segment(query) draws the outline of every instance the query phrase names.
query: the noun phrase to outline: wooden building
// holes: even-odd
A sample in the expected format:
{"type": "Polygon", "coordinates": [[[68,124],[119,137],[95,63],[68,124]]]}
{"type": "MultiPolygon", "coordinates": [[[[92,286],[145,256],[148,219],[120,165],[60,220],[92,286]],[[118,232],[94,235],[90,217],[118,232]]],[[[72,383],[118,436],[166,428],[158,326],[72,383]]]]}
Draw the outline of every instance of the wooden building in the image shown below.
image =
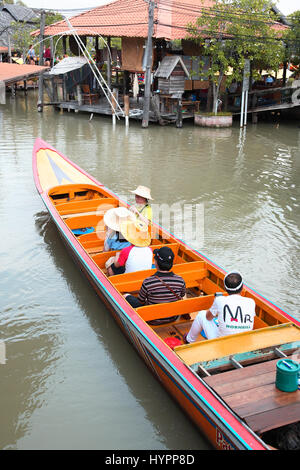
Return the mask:
{"type": "MultiPolygon", "coordinates": [[[[174,55],[173,45],[175,40],[181,40],[184,45],[187,34],[186,28],[188,23],[193,23],[201,14],[204,8],[209,8],[214,4],[214,0],[194,0],[191,8],[191,0],[182,0],[178,2],[166,2],[162,0],[156,0],[152,17],[150,11],[150,7],[153,2],[148,3],[143,0],[118,0],[98,7],[64,21],[57,22],[45,28],[44,33],[45,37],[56,35],[61,37],[66,50],[68,43],[73,44],[74,31],[81,38],[94,38],[95,56],[95,62],[100,72],[106,75],[106,86],[109,92],[114,92],[123,107],[125,97],[130,96],[130,111],[129,116],[135,119],[143,119],[148,97],[146,91],[150,85],[151,75],[145,73],[147,69],[147,54],[151,51],[152,60],[151,71],[155,76],[151,83],[149,120],[161,123],[176,121],[178,116],[177,112],[162,115],[160,98],[164,99],[163,95],[172,93],[172,86],[178,81],[177,85],[182,87],[183,72],[175,69],[169,78],[158,77],[156,70],[166,57],[174,55]],[[119,41],[119,47],[114,59],[112,52],[112,40],[117,37],[119,41]],[[99,40],[105,43],[105,48],[108,53],[104,54],[99,46],[99,40]],[[148,30],[152,31],[150,47],[148,47],[148,30]],[[133,88],[138,82],[138,93],[133,93],[133,88]],[[156,93],[162,89],[168,93],[156,93]]],[[[199,108],[199,102],[207,99],[208,81],[199,79],[194,75],[187,77],[197,62],[192,57],[197,56],[200,64],[201,52],[201,47],[193,45],[196,50],[189,51],[183,47],[174,53],[182,59],[177,62],[177,67],[185,66],[184,72],[185,76],[184,91],[182,98],[183,118],[192,117],[195,109],[194,102],[199,108]]],[[[99,101],[93,107],[95,113],[107,114],[107,102],[103,109],[103,102],[105,95],[102,90],[92,89],[90,93],[99,93],[99,101]]],[[[75,100],[61,102],[60,108],[82,110],[78,95],[75,100]]],[[[31,34],[38,36],[40,32],[38,30],[31,34]]]]}

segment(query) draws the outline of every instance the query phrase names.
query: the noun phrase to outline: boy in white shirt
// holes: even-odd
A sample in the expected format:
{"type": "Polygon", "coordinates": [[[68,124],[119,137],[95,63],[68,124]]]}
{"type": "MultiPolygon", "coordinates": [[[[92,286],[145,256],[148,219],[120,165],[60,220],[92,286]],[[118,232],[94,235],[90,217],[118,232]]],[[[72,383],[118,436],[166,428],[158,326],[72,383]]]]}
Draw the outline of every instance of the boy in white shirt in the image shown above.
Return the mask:
{"type": "Polygon", "coordinates": [[[236,271],[232,271],[225,276],[224,281],[224,286],[229,296],[224,296],[221,294],[216,294],[213,304],[209,310],[200,311],[195,319],[189,332],[185,338],[186,343],[190,343],[195,342],[203,329],[207,339],[211,339],[237,333],[244,331],[248,331],[253,329],[255,313],[255,303],[253,299],[239,295],[243,288],[243,283],[241,274],[236,271]],[[213,320],[217,317],[218,324],[213,320]]]}

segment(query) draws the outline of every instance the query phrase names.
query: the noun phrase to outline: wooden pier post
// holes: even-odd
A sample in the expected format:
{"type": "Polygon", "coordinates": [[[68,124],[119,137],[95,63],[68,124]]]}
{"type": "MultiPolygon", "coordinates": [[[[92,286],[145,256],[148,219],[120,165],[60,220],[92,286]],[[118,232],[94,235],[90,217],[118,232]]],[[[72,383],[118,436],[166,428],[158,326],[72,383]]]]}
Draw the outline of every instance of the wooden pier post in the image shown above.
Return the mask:
{"type": "Polygon", "coordinates": [[[130,104],[129,95],[124,95],[124,102],[125,120],[125,124],[127,128],[129,125],[129,116],[130,104]]]}
{"type": "Polygon", "coordinates": [[[6,104],[6,86],[4,81],[0,81],[0,104],[6,104]]]}
{"type": "Polygon", "coordinates": [[[178,98],[177,103],[177,109],[176,126],[178,128],[182,128],[182,123],[183,125],[182,118],[182,99],[180,98],[178,98]]]}
{"type": "Polygon", "coordinates": [[[111,75],[112,77],[111,70],[111,61],[110,57],[111,51],[111,39],[109,36],[107,39],[107,85],[110,92],[111,88],[111,75]]]}
{"type": "Polygon", "coordinates": [[[81,87],[81,85],[77,85],[77,93],[78,105],[81,106],[82,106],[83,102],[82,92],[81,87]]]}
{"type": "Polygon", "coordinates": [[[113,91],[112,96],[112,122],[114,126],[116,123],[116,99],[117,95],[116,91],[113,91]]]}
{"type": "Polygon", "coordinates": [[[63,55],[65,56],[67,53],[67,47],[66,40],[66,36],[63,36],[63,55]]]}

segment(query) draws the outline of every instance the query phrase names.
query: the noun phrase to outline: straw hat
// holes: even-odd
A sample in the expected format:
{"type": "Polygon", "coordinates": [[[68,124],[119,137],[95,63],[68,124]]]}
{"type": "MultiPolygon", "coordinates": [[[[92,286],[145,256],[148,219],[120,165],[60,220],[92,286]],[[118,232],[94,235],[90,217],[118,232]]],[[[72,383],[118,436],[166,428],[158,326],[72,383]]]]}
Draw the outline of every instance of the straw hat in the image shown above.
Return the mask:
{"type": "Polygon", "coordinates": [[[123,221],[127,218],[132,218],[132,214],[127,208],[123,207],[116,207],[118,208],[113,208],[108,210],[104,215],[104,219],[103,219],[106,226],[115,231],[120,231],[120,223],[123,221]]]}
{"type": "Polygon", "coordinates": [[[151,236],[148,225],[140,220],[134,220],[127,220],[120,222],[120,231],[123,236],[127,241],[136,246],[141,247],[145,247],[150,245],[151,241],[151,236]]]}
{"type": "Polygon", "coordinates": [[[146,199],[148,199],[153,200],[152,196],[151,198],[150,189],[147,187],[139,185],[134,191],[129,191],[132,193],[142,197],[146,199]]]}

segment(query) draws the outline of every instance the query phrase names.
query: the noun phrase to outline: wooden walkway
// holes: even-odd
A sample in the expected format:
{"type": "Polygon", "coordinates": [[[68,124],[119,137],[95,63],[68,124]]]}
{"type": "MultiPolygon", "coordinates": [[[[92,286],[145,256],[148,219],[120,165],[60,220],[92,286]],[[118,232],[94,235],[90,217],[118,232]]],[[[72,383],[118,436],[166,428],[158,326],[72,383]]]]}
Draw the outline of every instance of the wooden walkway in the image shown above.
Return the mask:
{"type": "MultiPolygon", "coordinates": [[[[250,114],[255,114],[265,112],[272,112],[291,109],[294,108],[300,108],[300,86],[298,87],[284,87],[270,88],[259,90],[254,90],[248,93],[249,99],[249,103],[247,113],[250,114]]],[[[233,115],[240,115],[240,109],[235,110],[231,107],[233,115]]],[[[227,96],[233,98],[236,97],[240,97],[240,93],[235,95],[229,95],[227,96]]]]}
{"type": "Polygon", "coordinates": [[[24,64],[0,63],[0,104],[6,104],[6,87],[11,86],[14,93],[14,87],[18,82],[23,81],[24,83],[24,89],[26,92],[26,82],[38,76],[48,70],[49,70],[49,67],[40,66],[24,64]]]}
{"type": "MultiPolygon", "coordinates": [[[[77,112],[84,112],[92,114],[97,114],[101,115],[112,116],[112,111],[110,106],[107,101],[103,99],[99,103],[88,105],[90,104],[85,104],[79,105],[77,100],[71,101],[65,101],[53,103],[49,103],[45,102],[43,106],[54,105],[60,109],[77,112]]],[[[136,107],[131,107],[129,113],[129,118],[135,120],[139,121],[143,119],[143,112],[142,108],[136,107]]],[[[177,116],[175,113],[161,113],[160,116],[165,124],[172,123],[176,122],[177,116]]],[[[155,114],[154,111],[150,110],[149,117],[149,121],[154,122],[159,122],[158,118],[155,114]]],[[[182,119],[191,119],[194,117],[194,113],[190,112],[182,112],[182,119]]],[[[124,118],[121,112],[116,113],[119,118],[124,118]]],[[[132,106],[136,105],[136,102],[132,103],[132,106]]]]}
{"type": "Polygon", "coordinates": [[[16,82],[21,81],[27,80],[38,76],[48,70],[49,70],[49,67],[40,66],[24,64],[22,65],[18,64],[4,63],[0,63],[0,81],[4,82],[6,86],[15,84],[16,82]]]}

